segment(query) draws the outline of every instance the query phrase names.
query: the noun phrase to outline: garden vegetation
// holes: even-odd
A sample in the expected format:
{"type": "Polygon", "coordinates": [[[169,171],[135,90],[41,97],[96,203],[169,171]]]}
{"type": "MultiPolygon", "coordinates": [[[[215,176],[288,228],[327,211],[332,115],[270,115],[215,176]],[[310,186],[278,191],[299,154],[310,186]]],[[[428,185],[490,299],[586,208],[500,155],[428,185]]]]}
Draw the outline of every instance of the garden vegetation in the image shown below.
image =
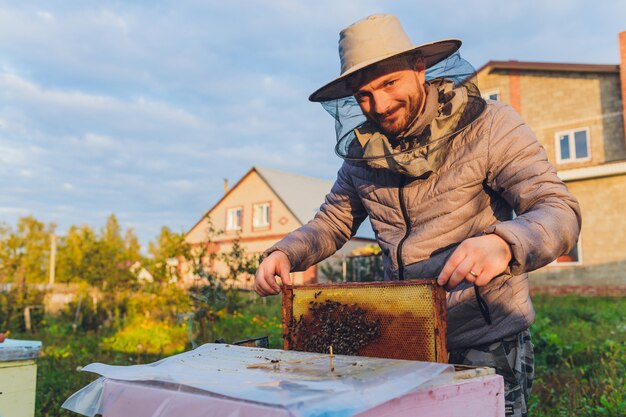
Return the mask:
{"type": "MultiPolygon", "coordinates": [[[[60,407],[66,398],[97,377],[79,370],[93,361],[121,365],[149,363],[218,339],[228,342],[267,335],[272,348],[282,348],[281,309],[279,297],[260,299],[253,293],[237,289],[236,283],[251,279],[258,263],[257,257],[246,254],[238,243],[233,244],[229,252],[221,254],[210,251],[210,245],[195,249],[185,244],[183,233],[175,233],[165,226],[144,255],[132,230],[122,231],[113,214],[98,233],[87,226],[71,227],[66,235],[58,238],[55,283],[73,284],[76,292],[74,300],[54,315],[42,309],[51,286],[47,285],[49,278],[51,238],[55,228],[30,217],[21,218],[16,227],[0,225],[0,332],[10,330],[9,337],[42,341],[43,347],[38,363],[36,416],[73,416],[60,407]],[[227,266],[226,271],[218,275],[209,267],[215,261],[227,266]],[[192,287],[179,285],[188,272],[195,277],[192,287]],[[153,281],[140,280],[140,270],[147,270],[153,281]],[[172,267],[174,258],[186,268],[172,267]],[[29,316],[29,327],[25,315],[26,309],[29,316]]],[[[549,296],[534,296],[537,318],[532,330],[536,359],[536,377],[530,400],[530,415],[539,417],[574,416],[626,416],[626,299],[617,297],[549,296]]],[[[210,228],[207,237],[209,241],[221,232],[210,228]]]]}

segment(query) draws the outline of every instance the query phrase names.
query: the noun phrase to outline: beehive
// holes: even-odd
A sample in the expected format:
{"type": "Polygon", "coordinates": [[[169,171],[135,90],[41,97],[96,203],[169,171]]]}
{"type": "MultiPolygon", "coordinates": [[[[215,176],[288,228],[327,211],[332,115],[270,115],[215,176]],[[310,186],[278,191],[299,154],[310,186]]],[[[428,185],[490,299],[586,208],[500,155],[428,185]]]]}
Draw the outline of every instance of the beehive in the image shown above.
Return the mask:
{"type": "Polygon", "coordinates": [[[31,417],[35,415],[36,386],[37,374],[37,366],[35,361],[39,354],[42,342],[7,339],[0,346],[0,416],[31,417]]]}
{"type": "Polygon", "coordinates": [[[284,349],[326,353],[332,344],[335,354],[341,354],[447,363],[447,354],[445,342],[446,328],[446,313],[445,290],[432,279],[361,283],[323,284],[288,286],[283,290],[283,317],[284,349]]]}

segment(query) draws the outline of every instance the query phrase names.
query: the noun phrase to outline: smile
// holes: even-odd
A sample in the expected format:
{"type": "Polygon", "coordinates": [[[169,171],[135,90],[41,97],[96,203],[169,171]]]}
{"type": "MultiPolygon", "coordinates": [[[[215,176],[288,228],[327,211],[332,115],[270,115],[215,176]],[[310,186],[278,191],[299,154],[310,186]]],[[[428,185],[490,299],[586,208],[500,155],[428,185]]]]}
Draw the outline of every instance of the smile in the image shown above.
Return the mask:
{"type": "Polygon", "coordinates": [[[387,112],[381,116],[380,120],[383,121],[389,121],[394,119],[397,118],[400,108],[397,108],[387,112]]]}

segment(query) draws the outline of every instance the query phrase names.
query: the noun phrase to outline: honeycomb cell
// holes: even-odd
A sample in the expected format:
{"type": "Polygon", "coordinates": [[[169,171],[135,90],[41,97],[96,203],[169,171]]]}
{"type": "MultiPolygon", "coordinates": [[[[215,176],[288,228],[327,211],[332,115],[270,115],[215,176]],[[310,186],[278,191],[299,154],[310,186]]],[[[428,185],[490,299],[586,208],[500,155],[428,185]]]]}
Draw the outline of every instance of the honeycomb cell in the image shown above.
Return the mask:
{"type": "Polygon", "coordinates": [[[437,362],[447,362],[445,343],[446,319],[445,291],[430,279],[395,282],[320,284],[288,287],[283,293],[283,329],[286,349],[326,353],[331,344],[335,353],[352,355],[437,362]]]}

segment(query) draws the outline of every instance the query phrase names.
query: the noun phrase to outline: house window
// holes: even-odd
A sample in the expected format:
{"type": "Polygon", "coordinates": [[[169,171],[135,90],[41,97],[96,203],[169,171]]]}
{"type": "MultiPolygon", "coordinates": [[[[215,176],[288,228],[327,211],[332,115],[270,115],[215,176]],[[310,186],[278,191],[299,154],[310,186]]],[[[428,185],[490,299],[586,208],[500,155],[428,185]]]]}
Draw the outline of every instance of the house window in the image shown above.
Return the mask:
{"type": "Polygon", "coordinates": [[[226,229],[230,231],[235,230],[241,230],[242,226],[242,207],[237,207],[235,208],[231,208],[227,209],[227,222],[226,229]]]}
{"type": "Polygon", "coordinates": [[[579,240],[574,247],[569,253],[559,256],[551,265],[555,266],[568,265],[578,265],[582,263],[581,258],[579,240]]]}
{"type": "Polygon", "coordinates": [[[561,163],[578,161],[582,161],[590,159],[589,138],[589,129],[587,128],[560,132],[556,134],[557,163],[561,163]]]}
{"type": "Polygon", "coordinates": [[[497,101],[500,101],[500,94],[498,90],[494,91],[491,91],[483,94],[482,96],[485,100],[486,99],[497,101]]]}
{"type": "Polygon", "coordinates": [[[253,205],[253,227],[257,228],[262,227],[268,227],[270,224],[270,203],[261,203],[253,205]]]}

